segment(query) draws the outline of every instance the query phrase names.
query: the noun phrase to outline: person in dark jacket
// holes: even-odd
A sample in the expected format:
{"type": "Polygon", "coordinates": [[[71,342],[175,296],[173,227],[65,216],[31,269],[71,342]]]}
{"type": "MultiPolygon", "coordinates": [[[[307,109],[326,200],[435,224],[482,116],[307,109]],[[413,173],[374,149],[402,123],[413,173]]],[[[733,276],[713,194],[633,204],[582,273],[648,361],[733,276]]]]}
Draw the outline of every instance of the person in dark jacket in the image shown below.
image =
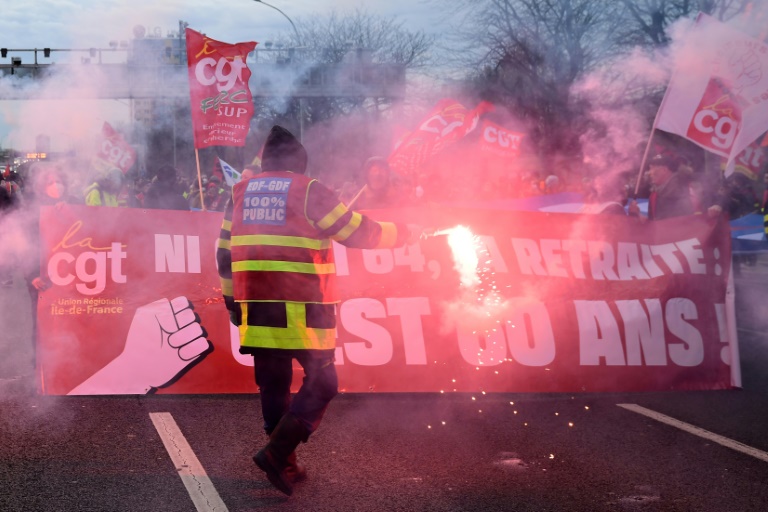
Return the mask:
{"type": "Polygon", "coordinates": [[[624,174],[619,173],[612,175],[601,175],[596,178],[590,188],[586,203],[579,211],[579,213],[616,215],[624,216],[628,215],[625,209],[628,197],[627,182],[624,174]]]}
{"type": "Polygon", "coordinates": [[[6,189],[5,187],[0,187],[0,214],[7,211],[11,210],[14,205],[14,202],[12,197],[6,189]]]}
{"type": "Polygon", "coordinates": [[[46,163],[36,163],[30,171],[33,178],[33,190],[28,203],[25,208],[25,229],[29,238],[28,253],[21,256],[22,268],[31,300],[32,312],[33,337],[32,341],[34,349],[37,342],[37,305],[40,292],[48,289],[52,284],[47,272],[47,268],[40,265],[40,253],[42,249],[40,239],[40,224],[41,208],[45,206],[61,207],[66,204],[76,204],[80,202],[68,193],[68,176],[58,165],[46,163]]]}
{"type": "Polygon", "coordinates": [[[361,176],[365,182],[362,187],[353,197],[348,191],[339,198],[350,208],[366,210],[371,209],[390,208],[400,206],[405,203],[405,199],[395,185],[391,169],[386,159],[382,157],[375,156],[367,159],[361,170],[361,176]]]}
{"type": "Polygon", "coordinates": [[[183,191],[178,183],[177,171],[172,165],[164,165],[158,169],[156,176],[156,180],[151,184],[144,197],[144,207],[154,209],[183,210],[189,210],[188,201],[184,198],[183,191]]]}
{"type": "Polygon", "coordinates": [[[761,203],[761,212],[763,216],[764,220],[764,225],[765,239],[768,240],[768,172],[767,170],[763,176],[764,188],[763,196],[761,203]]]}
{"type": "MultiPolygon", "coordinates": [[[[0,286],[5,287],[11,287],[13,284],[13,277],[12,272],[14,259],[11,254],[0,259],[0,286]]],[[[14,209],[15,203],[12,196],[4,186],[0,186],[0,227],[5,218],[9,217],[10,212],[14,209]]]]}
{"type": "Polygon", "coordinates": [[[270,441],[254,457],[254,461],[278,490],[291,496],[294,484],[305,476],[305,470],[296,463],[295,448],[317,429],[331,400],[338,392],[338,380],[334,364],[337,293],[335,289],[335,270],[331,240],[356,248],[382,248],[403,245],[410,236],[410,227],[387,222],[378,222],[349,209],[326,186],[304,175],[307,167],[307,153],[299,141],[286,129],[274,125],[265,143],[262,155],[262,172],[236,184],[226,208],[218,244],[217,259],[225,303],[233,323],[239,327],[241,353],[254,355],[255,381],[259,388],[264,426],[270,441]],[[297,360],[304,370],[303,384],[291,400],[292,359],[297,360]]]}
{"type": "MultiPolygon", "coordinates": [[[[652,189],[649,199],[648,208],[648,220],[661,220],[676,217],[693,215],[697,213],[697,209],[691,189],[692,176],[693,171],[690,167],[679,165],[674,158],[664,155],[657,155],[650,160],[648,174],[652,189]]],[[[708,215],[712,217],[719,215],[722,211],[722,207],[718,205],[712,205],[707,210],[708,215]]],[[[628,208],[630,216],[639,216],[639,208],[636,201],[632,201],[628,208]]]]}

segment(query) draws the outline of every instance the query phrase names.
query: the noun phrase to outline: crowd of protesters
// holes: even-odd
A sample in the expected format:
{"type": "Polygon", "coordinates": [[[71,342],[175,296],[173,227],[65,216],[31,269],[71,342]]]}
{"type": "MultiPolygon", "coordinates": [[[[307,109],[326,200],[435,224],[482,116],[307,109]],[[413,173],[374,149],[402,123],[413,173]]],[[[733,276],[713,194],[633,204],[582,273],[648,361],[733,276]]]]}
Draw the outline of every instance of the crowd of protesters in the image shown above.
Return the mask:
{"type": "MultiPolygon", "coordinates": [[[[230,192],[219,166],[214,164],[212,172],[202,174],[200,180],[196,175],[188,177],[170,165],[161,165],[148,176],[140,176],[132,172],[125,174],[116,169],[91,174],[92,178],[84,182],[78,173],[68,171],[66,163],[42,161],[31,164],[22,174],[6,172],[0,190],[0,210],[33,203],[36,195],[31,183],[35,174],[51,166],[60,169],[72,182],[69,188],[69,203],[93,206],[144,208],[152,209],[224,211],[230,192]]],[[[460,200],[485,199],[503,199],[528,197],[569,191],[584,192],[583,184],[579,182],[566,184],[554,174],[538,179],[531,173],[484,180],[470,193],[458,185],[446,186],[452,180],[443,180],[435,176],[425,176],[420,180],[404,177],[392,171],[384,157],[374,156],[365,161],[354,178],[337,185],[334,190],[342,201],[359,209],[369,209],[451,202],[460,200]]],[[[252,175],[261,172],[257,159],[244,169],[252,175]]]]}
{"type": "Polygon", "coordinates": [[[151,176],[139,176],[135,173],[124,174],[118,168],[92,173],[93,178],[82,183],[82,177],[68,169],[66,163],[53,161],[39,161],[28,166],[23,173],[14,173],[8,167],[0,181],[0,215],[14,209],[34,205],[45,199],[33,184],[39,175],[45,174],[51,169],[55,169],[69,182],[67,203],[91,206],[122,207],[157,209],[223,211],[230,191],[222,177],[214,173],[203,175],[199,181],[182,176],[177,169],[170,165],[163,165],[156,169],[151,176]],[[199,193],[201,184],[203,193],[199,193]]]}
{"type": "MultiPolygon", "coordinates": [[[[151,177],[140,177],[133,173],[124,174],[114,169],[96,175],[86,183],[76,182],[80,176],[68,172],[66,166],[56,162],[39,162],[31,165],[24,176],[7,172],[0,187],[0,211],[33,203],[37,195],[32,184],[34,175],[50,167],[56,167],[73,182],[69,189],[69,203],[93,206],[123,207],[157,209],[223,211],[230,194],[229,189],[222,175],[214,173],[203,174],[199,182],[197,176],[186,177],[170,164],[158,168],[151,177]]],[[[448,190],[436,177],[426,177],[421,184],[392,172],[384,157],[372,157],[366,161],[355,178],[338,185],[335,190],[341,200],[360,209],[369,209],[448,202],[461,198],[465,200],[479,197],[448,190]]],[[[539,179],[527,175],[523,177],[489,180],[478,192],[483,193],[485,199],[523,198],[567,191],[584,192],[583,183],[564,186],[555,174],[539,179]]],[[[248,165],[251,174],[259,174],[259,165],[248,165]]]]}
{"type": "MultiPolygon", "coordinates": [[[[468,176],[459,171],[450,176],[433,173],[416,177],[404,176],[393,171],[384,157],[374,156],[364,161],[352,179],[337,184],[335,191],[342,202],[358,209],[369,209],[436,204],[453,204],[527,198],[567,192],[580,194],[585,204],[584,213],[605,212],[639,214],[633,200],[637,188],[640,197],[652,199],[649,214],[658,218],[667,216],[665,207],[681,214],[712,213],[711,205],[727,213],[731,219],[763,211],[766,203],[758,198],[768,187],[736,171],[727,179],[694,169],[687,161],[665,154],[651,158],[638,187],[634,173],[616,173],[585,176],[572,172],[537,172],[527,171],[468,176]],[[656,211],[656,197],[675,206],[661,204],[660,217],[656,211]]],[[[33,164],[21,175],[6,170],[0,183],[0,213],[34,201],[36,193],[33,187],[28,185],[41,170],[53,166],[59,168],[70,181],[68,202],[94,206],[145,208],[151,209],[224,211],[230,191],[218,162],[198,179],[196,175],[182,173],[171,165],[162,165],[141,176],[131,172],[125,174],[115,169],[92,174],[92,178],[84,182],[80,176],[68,171],[65,163],[41,161],[33,164]]],[[[250,174],[259,174],[258,157],[247,169],[250,174]]],[[[324,181],[332,183],[334,178],[323,175],[324,181]]]]}
{"type": "Polygon", "coordinates": [[[712,217],[725,213],[731,220],[753,213],[765,213],[768,205],[768,178],[762,183],[742,172],[735,172],[726,178],[721,173],[696,170],[686,159],[667,154],[658,154],[649,158],[645,171],[638,176],[635,172],[619,172],[582,176],[577,173],[545,174],[530,172],[512,173],[495,177],[442,176],[438,174],[422,176],[417,180],[394,172],[383,157],[370,157],[362,166],[356,179],[344,182],[335,188],[339,198],[348,206],[360,209],[388,208],[406,206],[426,206],[433,204],[474,205],[506,200],[525,199],[564,193],[579,196],[584,205],[579,213],[614,213],[657,220],[677,216],[706,214],[712,217]],[[648,210],[641,215],[637,202],[638,198],[648,199],[648,210]],[[763,200],[759,200],[759,193],[763,194],[763,200]]]}

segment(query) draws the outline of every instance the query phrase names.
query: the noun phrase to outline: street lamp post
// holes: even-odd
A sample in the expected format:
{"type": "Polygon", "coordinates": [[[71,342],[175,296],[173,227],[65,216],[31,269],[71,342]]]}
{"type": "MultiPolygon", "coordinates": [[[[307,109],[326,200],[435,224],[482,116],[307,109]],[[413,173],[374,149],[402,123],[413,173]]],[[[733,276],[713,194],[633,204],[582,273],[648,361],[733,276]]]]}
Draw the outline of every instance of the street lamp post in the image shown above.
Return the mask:
{"type": "Polygon", "coordinates": [[[281,10],[275,6],[267,3],[262,0],[253,0],[256,2],[272,8],[279,12],[281,14],[288,20],[292,27],[296,36],[298,45],[301,46],[301,38],[297,29],[294,23],[288,15],[281,10]]]}
{"type": "MultiPolygon", "coordinates": [[[[294,31],[296,38],[297,43],[299,46],[303,46],[301,43],[301,38],[299,33],[294,23],[288,15],[281,10],[275,6],[267,3],[262,0],[253,0],[256,2],[272,8],[279,12],[281,14],[288,20],[292,27],[294,31]]],[[[299,140],[303,142],[304,124],[304,98],[299,98],[299,140]]]]}

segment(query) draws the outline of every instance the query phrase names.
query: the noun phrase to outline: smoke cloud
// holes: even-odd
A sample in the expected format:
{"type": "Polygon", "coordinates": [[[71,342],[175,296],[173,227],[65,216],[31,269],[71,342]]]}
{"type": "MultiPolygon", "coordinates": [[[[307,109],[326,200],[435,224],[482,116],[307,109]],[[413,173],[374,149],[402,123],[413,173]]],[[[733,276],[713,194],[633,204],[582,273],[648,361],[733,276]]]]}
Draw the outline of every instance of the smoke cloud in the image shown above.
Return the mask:
{"type": "MultiPolygon", "coordinates": [[[[33,150],[40,134],[51,138],[51,151],[66,153],[61,159],[71,180],[70,193],[79,194],[92,177],[87,162],[104,121],[108,121],[125,134],[133,123],[131,106],[127,100],[101,99],[104,90],[114,85],[98,66],[83,64],[81,58],[96,59],[87,52],[71,54],[67,60],[56,54],[61,63],[42,80],[16,76],[0,77],[0,117],[13,131],[2,147],[11,142],[15,149],[33,150]]],[[[589,123],[580,139],[584,160],[574,163],[593,176],[635,176],[650,132],[648,93],[655,91],[658,100],[677,63],[705,65],[693,52],[716,46],[723,39],[716,34],[690,45],[687,39],[692,21],[682,20],[669,29],[673,41],[667,49],[655,51],[635,49],[600,68],[577,83],[571,92],[574,101],[583,102],[588,108],[589,123]]],[[[412,130],[422,114],[440,98],[432,96],[421,102],[377,108],[323,122],[316,122],[302,134],[310,156],[310,172],[333,187],[357,177],[364,161],[375,154],[386,156],[392,148],[394,127],[401,124],[412,130]]],[[[85,49],[131,39],[133,26],[144,25],[154,35],[157,26],[162,36],[185,15],[184,2],[153,2],[151,11],[129,3],[113,3],[89,11],[74,9],[60,20],[63,25],[72,27],[69,39],[60,41],[60,46],[85,49]]],[[[509,301],[487,302],[489,290],[479,297],[477,289],[464,290],[459,300],[445,305],[446,329],[467,329],[484,333],[497,327],[497,318],[509,317],[513,305],[509,301]]],[[[0,261],[16,261],[30,252],[35,242],[24,229],[27,214],[24,209],[11,214],[0,213],[0,261]]],[[[238,33],[217,25],[209,19],[186,19],[190,26],[224,42],[255,40],[262,43],[274,35],[258,31],[256,10],[250,4],[246,11],[236,11],[255,23],[238,33]]],[[[291,75],[275,71],[264,77],[253,74],[251,81],[269,80],[274,88],[287,93],[270,101],[270,107],[296,134],[301,130],[291,95],[291,75]]],[[[28,362],[23,361],[29,354],[29,342],[17,339],[31,336],[30,324],[22,324],[8,343],[16,357],[6,358],[0,377],[29,371],[28,362]]],[[[32,315],[12,307],[26,302],[23,276],[15,269],[13,287],[0,289],[0,305],[15,316],[32,315]]],[[[262,126],[257,118],[252,125],[256,133],[236,162],[223,158],[233,165],[250,162],[269,126],[262,126]]],[[[452,162],[461,161],[464,168],[486,172],[474,152],[454,153],[452,162]]],[[[131,131],[130,141],[141,148],[151,145],[142,131],[131,131]]],[[[126,53],[119,51],[101,53],[104,62],[121,61],[126,53]]],[[[533,162],[529,167],[516,169],[521,175],[541,170],[533,162]]],[[[751,32],[763,29],[746,25],[749,20],[740,20],[740,26],[751,32]]],[[[480,180],[478,194],[482,194],[491,179],[480,180]]],[[[189,126],[179,128],[181,136],[192,138],[189,126]]],[[[303,115],[323,116],[317,104],[314,111],[305,111],[303,115]]],[[[165,92],[158,88],[156,100],[166,100],[165,92]]],[[[50,45],[46,40],[32,45],[40,48],[50,45]]],[[[506,121],[525,125],[510,116],[506,121]]],[[[444,178],[437,174],[438,187],[444,178]]],[[[525,296],[535,297],[534,289],[525,296]]]]}

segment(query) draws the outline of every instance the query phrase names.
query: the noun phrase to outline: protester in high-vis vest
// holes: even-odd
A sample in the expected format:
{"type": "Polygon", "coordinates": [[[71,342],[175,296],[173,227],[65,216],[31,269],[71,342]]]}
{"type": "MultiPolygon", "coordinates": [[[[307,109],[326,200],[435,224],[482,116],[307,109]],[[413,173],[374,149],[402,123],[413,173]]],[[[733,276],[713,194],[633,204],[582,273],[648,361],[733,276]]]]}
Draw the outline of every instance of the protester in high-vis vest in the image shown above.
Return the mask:
{"type": "Polygon", "coordinates": [[[123,185],[123,174],[119,169],[113,168],[100,174],[96,181],[85,189],[84,194],[84,198],[86,206],[96,206],[119,207],[118,195],[123,185]]]}
{"type": "Polygon", "coordinates": [[[262,158],[262,172],[236,184],[226,209],[218,244],[217,259],[223,294],[231,319],[240,331],[240,353],[254,355],[255,379],[260,391],[264,427],[271,440],[252,458],[274,486],[285,494],[292,495],[294,483],[305,477],[304,468],[296,463],[294,449],[317,429],[330,401],[338,393],[338,380],[334,364],[337,291],[335,287],[335,271],[331,240],[356,248],[376,248],[395,247],[406,243],[411,230],[408,226],[374,220],[348,209],[326,186],[306,176],[307,154],[300,142],[286,129],[274,125],[265,143],[262,158]],[[295,357],[301,365],[305,374],[301,388],[291,401],[292,361],[295,357]]]}

